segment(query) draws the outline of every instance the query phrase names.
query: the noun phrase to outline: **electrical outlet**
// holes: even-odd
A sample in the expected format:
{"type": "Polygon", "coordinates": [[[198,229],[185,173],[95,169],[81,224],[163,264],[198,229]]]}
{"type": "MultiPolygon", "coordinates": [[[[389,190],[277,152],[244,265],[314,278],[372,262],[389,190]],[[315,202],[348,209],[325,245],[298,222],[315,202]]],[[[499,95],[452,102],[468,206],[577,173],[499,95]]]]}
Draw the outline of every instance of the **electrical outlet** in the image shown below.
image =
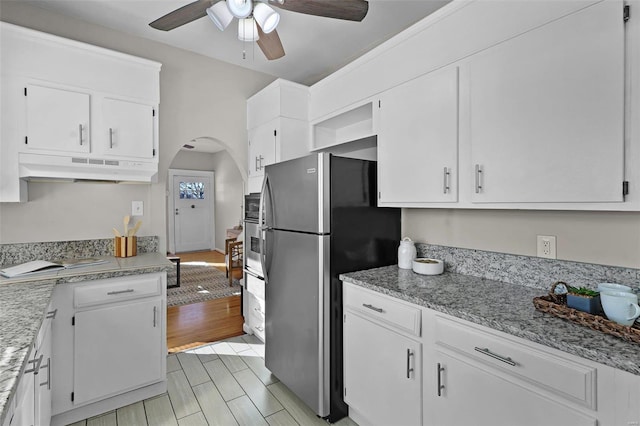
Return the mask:
{"type": "Polygon", "coordinates": [[[543,258],[556,259],[556,236],[551,236],[537,235],[537,256],[543,258]]]}
{"type": "Polygon", "coordinates": [[[143,201],[132,201],[132,216],[143,216],[143,201]]]}

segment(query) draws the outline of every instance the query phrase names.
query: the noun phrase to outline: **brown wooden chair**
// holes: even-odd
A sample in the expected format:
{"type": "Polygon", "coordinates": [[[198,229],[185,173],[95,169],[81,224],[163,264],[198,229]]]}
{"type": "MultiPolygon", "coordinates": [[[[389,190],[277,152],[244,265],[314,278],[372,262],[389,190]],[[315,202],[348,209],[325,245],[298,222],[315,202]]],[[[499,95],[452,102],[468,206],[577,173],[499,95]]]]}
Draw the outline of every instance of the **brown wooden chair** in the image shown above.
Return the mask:
{"type": "Polygon", "coordinates": [[[238,270],[242,271],[243,267],[243,241],[237,241],[236,238],[229,238],[225,240],[225,260],[227,277],[229,278],[229,285],[231,286],[233,282],[234,271],[238,270]]]}

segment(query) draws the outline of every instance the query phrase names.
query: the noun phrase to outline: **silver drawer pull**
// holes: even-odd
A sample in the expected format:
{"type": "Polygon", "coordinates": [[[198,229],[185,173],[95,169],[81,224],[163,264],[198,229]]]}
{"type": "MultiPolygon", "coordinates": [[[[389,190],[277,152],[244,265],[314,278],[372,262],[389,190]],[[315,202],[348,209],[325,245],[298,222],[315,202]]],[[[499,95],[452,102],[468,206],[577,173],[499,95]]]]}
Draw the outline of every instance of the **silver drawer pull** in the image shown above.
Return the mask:
{"type": "Polygon", "coordinates": [[[483,348],[475,347],[475,351],[476,351],[508,364],[512,366],[516,366],[518,364],[509,357],[505,357],[492,352],[487,348],[483,348]]]}
{"type": "Polygon", "coordinates": [[[44,355],[42,353],[39,358],[27,361],[29,362],[27,363],[34,363],[34,368],[30,369],[24,371],[24,374],[30,373],[34,373],[34,375],[37,375],[41,367],[42,360],[44,355]]]}
{"type": "Polygon", "coordinates": [[[46,317],[46,319],[55,319],[55,318],[57,314],[57,309],[55,309],[55,310],[47,312],[46,317]]]}
{"type": "Polygon", "coordinates": [[[483,188],[482,184],[482,180],[481,178],[483,171],[480,165],[476,163],[475,168],[475,193],[480,193],[483,188]]]}
{"type": "Polygon", "coordinates": [[[256,326],[255,328],[259,331],[261,332],[264,331],[264,327],[260,326],[256,326]]]}
{"type": "Polygon", "coordinates": [[[125,290],[124,290],[108,292],[107,295],[115,295],[127,293],[131,293],[134,292],[134,289],[127,289],[125,290]]]}
{"type": "Polygon", "coordinates": [[[383,313],[385,311],[381,308],[378,308],[370,304],[363,304],[362,306],[366,307],[366,308],[370,309],[379,313],[383,313]]]}
{"type": "Polygon", "coordinates": [[[413,353],[410,349],[407,349],[407,360],[406,375],[407,379],[410,379],[410,373],[414,371],[413,367],[412,369],[411,366],[411,358],[414,354],[413,353]]]}
{"type": "Polygon", "coordinates": [[[447,167],[444,167],[443,187],[443,193],[446,194],[450,191],[450,187],[449,183],[450,177],[450,172],[449,172],[447,167]]]}

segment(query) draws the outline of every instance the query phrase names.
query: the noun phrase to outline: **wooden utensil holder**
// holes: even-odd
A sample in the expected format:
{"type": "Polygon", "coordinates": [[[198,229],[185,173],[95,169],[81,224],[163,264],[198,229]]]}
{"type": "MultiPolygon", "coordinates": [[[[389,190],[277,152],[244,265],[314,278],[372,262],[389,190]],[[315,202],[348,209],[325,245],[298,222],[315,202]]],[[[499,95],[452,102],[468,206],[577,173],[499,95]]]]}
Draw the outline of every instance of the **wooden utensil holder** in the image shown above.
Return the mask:
{"type": "Polygon", "coordinates": [[[115,237],[114,242],[114,253],[115,257],[131,257],[136,256],[137,252],[137,236],[130,236],[128,237],[115,237]]]}

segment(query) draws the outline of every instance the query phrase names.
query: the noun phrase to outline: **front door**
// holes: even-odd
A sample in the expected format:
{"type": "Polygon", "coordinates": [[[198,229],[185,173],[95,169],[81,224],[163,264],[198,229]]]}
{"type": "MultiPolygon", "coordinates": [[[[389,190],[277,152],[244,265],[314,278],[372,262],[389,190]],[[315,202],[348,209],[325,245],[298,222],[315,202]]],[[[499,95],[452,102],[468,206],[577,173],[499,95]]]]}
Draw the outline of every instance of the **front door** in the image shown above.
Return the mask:
{"type": "Polygon", "coordinates": [[[174,174],[172,180],[173,198],[174,232],[175,252],[182,252],[202,250],[212,250],[214,246],[214,216],[213,212],[214,190],[213,185],[214,179],[213,172],[195,172],[187,174],[174,174]]]}

